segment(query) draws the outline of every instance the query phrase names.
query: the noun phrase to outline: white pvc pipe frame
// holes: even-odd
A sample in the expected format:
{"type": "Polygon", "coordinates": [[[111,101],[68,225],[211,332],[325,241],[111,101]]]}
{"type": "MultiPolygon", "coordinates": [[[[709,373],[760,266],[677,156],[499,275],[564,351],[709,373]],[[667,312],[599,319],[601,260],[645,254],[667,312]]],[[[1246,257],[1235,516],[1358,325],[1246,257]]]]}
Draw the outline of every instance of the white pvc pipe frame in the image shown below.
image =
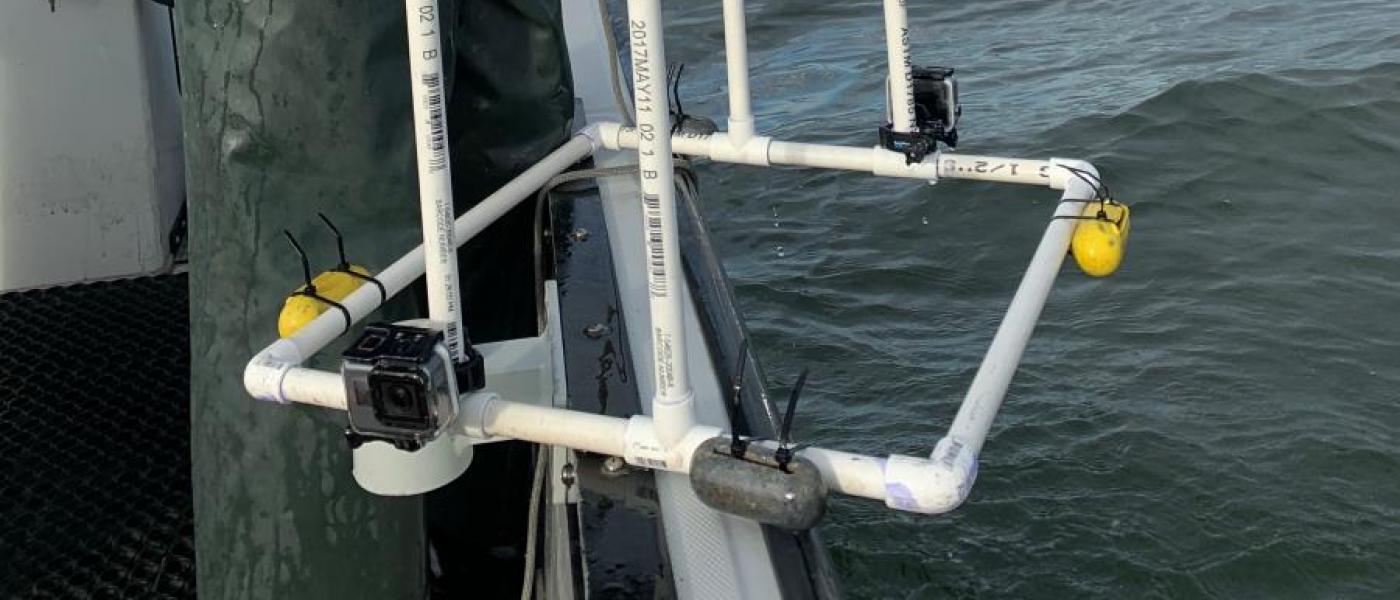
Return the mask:
{"type": "Polygon", "coordinates": [[[460,303],[456,249],[451,230],[454,214],[445,94],[445,81],[441,45],[441,16],[437,0],[405,0],[416,147],[416,156],[425,257],[429,319],[442,327],[447,348],[454,362],[465,361],[465,336],[460,303]]]}
{"type": "MultiPolygon", "coordinates": [[[[744,50],[742,0],[725,0],[726,48],[730,55],[731,122],[737,131],[702,136],[658,135],[643,141],[637,129],[610,122],[590,126],[462,215],[452,225],[451,246],[460,246],[570,166],[600,150],[638,149],[643,168],[668,173],[671,169],[654,164],[674,152],[725,162],[763,166],[786,165],[871,172],[876,175],[928,180],[965,179],[1036,185],[1065,191],[1053,216],[1077,216],[1096,191],[1070,172],[1070,168],[1098,174],[1088,162],[1066,159],[1036,160],[940,153],[908,166],[902,154],[881,149],[784,142],[752,134],[745,69],[734,67],[744,50]]],[[[879,500],[895,509],[930,514],[951,511],[965,500],[976,477],[978,456],[1067,251],[1077,220],[1051,219],[954,420],[928,458],[900,455],[880,458],[809,446],[798,453],[816,464],[832,491],[879,500]]],[[[661,420],[639,415],[626,419],[534,405],[479,393],[465,395],[455,430],[465,435],[516,439],[623,457],[631,465],[685,473],[689,471],[691,454],[700,443],[723,432],[719,428],[694,424],[688,414],[681,416],[688,427],[663,433],[661,420]]],[[[278,339],[251,358],[244,371],[244,386],[254,398],[281,403],[298,402],[344,410],[347,402],[340,374],[301,367],[302,363],[345,330],[341,315],[327,311],[290,337],[278,339]]],[[[666,132],[664,58],[659,52],[648,55],[654,94],[650,102],[638,101],[638,126],[666,132]],[[655,119],[658,99],[662,117],[655,119]]],[[[425,272],[424,249],[419,245],[376,275],[391,298],[425,272]]],[[[633,23],[633,39],[660,47],[659,0],[629,0],[629,21],[641,15],[643,24],[633,23]]],[[[342,301],[356,323],[382,303],[377,289],[362,286],[342,301]]],[[[642,178],[643,193],[675,199],[670,185],[665,192],[642,178]]],[[[674,238],[669,248],[667,278],[676,276],[674,238]]],[[[413,11],[436,0],[406,0],[412,28],[413,11]]],[[[669,225],[660,232],[674,236],[674,212],[669,225]]],[[[658,303],[653,295],[652,318],[656,324],[658,303]]],[[[680,280],[667,281],[673,293],[680,280]]]]}
{"type": "Polygon", "coordinates": [[[680,269],[667,79],[660,0],[628,0],[629,45],[632,67],[639,174],[644,216],[654,390],[651,409],[660,443],[667,447],[677,444],[694,426],[693,390],[690,384],[685,351],[680,269]]]}
{"type": "Polygon", "coordinates": [[[913,132],[916,128],[916,117],[912,76],[912,61],[910,55],[906,0],[884,0],[884,17],[886,33],[888,76],[888,101],[892,129],[896,132],[913,132]]]}

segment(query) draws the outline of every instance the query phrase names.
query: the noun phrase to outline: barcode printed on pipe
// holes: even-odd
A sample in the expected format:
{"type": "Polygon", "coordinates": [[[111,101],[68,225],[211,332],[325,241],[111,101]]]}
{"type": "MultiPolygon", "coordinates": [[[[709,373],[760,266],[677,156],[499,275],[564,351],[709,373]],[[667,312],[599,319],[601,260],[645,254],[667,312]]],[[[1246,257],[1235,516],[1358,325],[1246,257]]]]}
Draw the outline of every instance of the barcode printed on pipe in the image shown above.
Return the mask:
{"type": "Polygon", "coordinates": [[[429,134],[428,144],[429,154],[428,164],[430,172],[439,171],[447,167],[447,158],[446,135],[440,73],[428,73],[421,77],[422,83],[427,91],[425,100],[428,108],[429,134]]]}
{"type": "Polygon", "coordinates": [[[647,457],[636,457],[636,460],[641,463],[644,467],[656,470],[665,470],[667,465],[666,461],[647,457]]]}
{"type": "Polygon", "coordinates": [[[664,240],[662,232],[662,216],[659,195],[644,194],[644,204],[646,224],[650,278],[649,289],[652,296],[661,297],[667,295],[667,290],[664,240]]]}

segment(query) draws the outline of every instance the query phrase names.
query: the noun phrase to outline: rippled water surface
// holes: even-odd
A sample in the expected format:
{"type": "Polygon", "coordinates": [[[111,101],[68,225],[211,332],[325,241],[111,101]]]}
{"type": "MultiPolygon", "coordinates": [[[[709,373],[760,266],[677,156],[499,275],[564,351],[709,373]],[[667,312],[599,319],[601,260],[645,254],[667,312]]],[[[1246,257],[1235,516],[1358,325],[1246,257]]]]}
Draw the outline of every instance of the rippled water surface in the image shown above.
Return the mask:
{"type": "MultiPolygon", "coordinates": [[[[1089,280],[1067,262],[993,430],[971,500],[952,516],[899,515],[871,501],[837,500],[822,530],[849,595],[856,597],[1400,597],[1400,151],[1400,6],[1390,1],[931,2],[910,0],[916,63],[958,66],[965,104],[963,152],[1087,158],[1104,171],[1118,198],[1133,205],[1133,233],[1124,270],[1109,280],[1089,280]]],[[[856,174],[711,165],[703,168],[707,215],[775,388],[783,390],[802,366],[813,368],[797,427],[804,441],[876,453],[926,453],[950,422],[1053,208],[1053,192],[960,182],[929,186],[856,174]]],[[[870,145],[882,110],[883,47],[879,3],[786,1],[752,2],[749,11],[755,112],[762,131],[786,139],[870,145]]],[[[718,2],[670,3],[669,59],[687,63],[682,91],[690,113],[724,114],[722,37],[718,2]]]]}

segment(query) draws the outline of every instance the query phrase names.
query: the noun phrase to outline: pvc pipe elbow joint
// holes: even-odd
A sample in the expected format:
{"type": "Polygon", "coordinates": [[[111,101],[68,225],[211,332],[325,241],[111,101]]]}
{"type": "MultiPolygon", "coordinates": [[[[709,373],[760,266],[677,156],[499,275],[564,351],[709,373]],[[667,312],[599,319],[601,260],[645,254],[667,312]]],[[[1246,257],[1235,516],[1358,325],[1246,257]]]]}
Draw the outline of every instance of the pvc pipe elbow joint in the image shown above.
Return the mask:
{"type": "Polygon", "coordinates": [[[457,416],[459,423],[457,429],[468,437],[485,440],[493,438],[487,430],[487,416],[491,409],[493,404],[500,399],[499,395],[491,392],[472,392],[459,397],[459,412],[457,416]]]}
{"type": "Polygon", "coordinates": [[[589,125],[579,132],[589,138],[594,148],[595,153],[599,150],[621,150],[621,132],[624,126],[619,123],[611,121],[604,121],[589,125]]]}
{"type": "Polygon", "coordinates": [[[301,364],[304,359],[298,346],[290,340],[283,338],[276,341],[254,356],[246,365],[243,378],[245,389],[254,399],[285,404],[291,401],[285,397],[282,386],[287,373],[301,364]]]}
{"type": "Polygon", "coordinates": [[[891,454],[885,463],[884,475],[887,506],[894,509],[925,514],[940,514],[954,510],[967,499],[977,474],[977,456],[971,448],[951,437],[944,437],[938,443],[929,459],[891,454]]]}
{"type": "Polygon", "coordinates": [[[1058,158],[1052,157],[1048,161],[1054,165],[1069,168],[1051,169],[1051,188],[1065,190],[1067,197],[1071,191],[1077,192],[1075,196],[1084,195],[1078,192],[1087,193],[1086,199],[1095,197],[1095,189],[1068,169],[1074,169],[1092,174],[1095,178],[1099,177],[1099,171],[1090,163],[1081,159],[1058,158]]]}
{"type": "Polygon", "coordinates": [[[613,136],[614,140],[614,145],[618,129],[618,124],[607,122],[589,124],[575,134],[585,137],[589,140],[592,151],[595,153],[606,146],[604,139],[605,130],[613,136]]]}

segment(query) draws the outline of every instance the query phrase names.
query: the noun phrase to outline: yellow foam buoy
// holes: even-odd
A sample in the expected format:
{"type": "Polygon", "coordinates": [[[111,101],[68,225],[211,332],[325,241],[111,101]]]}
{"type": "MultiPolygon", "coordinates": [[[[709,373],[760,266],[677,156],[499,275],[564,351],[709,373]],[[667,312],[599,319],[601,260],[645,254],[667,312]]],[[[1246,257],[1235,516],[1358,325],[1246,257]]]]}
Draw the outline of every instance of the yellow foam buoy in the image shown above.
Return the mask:
{"type": "MultiPolygon", "coordinates": [[[[331,307],[327,304],[312,297],[301,295],[288,295],[278,319],[279,335],[284,338],[292,335],[331,307]]],[[[313,278],[312,283],[318,295],[339,303],[364,284],[365,280],[340,271],[326,271],[313,278]]],[[[369,271],[360,265],[350,265],[349,269],[362,275],[369,276],[369,271]]],[[[307,288],[304,284],[295,291],[302,291],[307,288]]]]}
{"type": "Polygon", "coordinates": [[[1130,229],[1129,210],[1125,204],[1103,202],[1086,204],[1082,215],[1085,219],[1079,220],[1072,238],[1071,251],[1078,265],[1085,274],[1095,277],[1105,277],[1115,272],[1122,262],[1130,229]],[[1098,218],[1102,209],[1104,218],[1098,218]]]}

